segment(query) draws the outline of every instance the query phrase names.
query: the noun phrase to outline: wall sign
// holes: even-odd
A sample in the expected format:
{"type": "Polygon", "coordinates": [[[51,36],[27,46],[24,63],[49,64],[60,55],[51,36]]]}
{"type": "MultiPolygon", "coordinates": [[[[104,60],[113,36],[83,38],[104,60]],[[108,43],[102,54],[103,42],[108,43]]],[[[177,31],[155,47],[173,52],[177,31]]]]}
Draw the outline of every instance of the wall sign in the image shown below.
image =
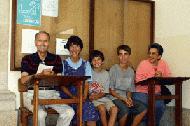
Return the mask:
{"type": "Polygon", "coordinates": [[[17,23],[20,24],[25,25],[40,26],[41,22],[41,1],[39,0],[17,0],[17,23]]]}

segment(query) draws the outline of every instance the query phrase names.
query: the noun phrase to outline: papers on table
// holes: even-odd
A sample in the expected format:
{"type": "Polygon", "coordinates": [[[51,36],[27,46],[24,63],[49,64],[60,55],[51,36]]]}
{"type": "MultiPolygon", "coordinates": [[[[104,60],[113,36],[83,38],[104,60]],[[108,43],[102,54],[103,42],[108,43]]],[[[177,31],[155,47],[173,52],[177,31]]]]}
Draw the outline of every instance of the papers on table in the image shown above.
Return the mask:
{"type": "Polygon", "coordinates": [[[53,68],[53,66],[48,66],[44,64],[39,64],[37,72],[37,74],[42,72],[43,70],[48,69],[52,70],[53,68]]]}

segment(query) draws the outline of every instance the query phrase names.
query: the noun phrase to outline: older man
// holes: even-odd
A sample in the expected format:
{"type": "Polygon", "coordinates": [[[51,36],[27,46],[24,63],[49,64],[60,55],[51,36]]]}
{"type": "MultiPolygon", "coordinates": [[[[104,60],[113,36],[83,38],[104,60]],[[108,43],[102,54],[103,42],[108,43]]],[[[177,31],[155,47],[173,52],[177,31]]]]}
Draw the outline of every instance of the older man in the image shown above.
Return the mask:
{"type": "MultiPolygon", "coordinates": [[[[35,35],[35,45],[37,49],[37,52],[29,55],[27,55],[22,58],[21,67],[21,83],[25,83],[30,79],[32,75],[36,74],[47,75],[51,75],[55,74],[57,75],[61,75],[62,69],[62,65],[61,58],[57,55],[48,52],[49,43],[50,39],[50,35],[46,32],[45,31],[41,31],[35,35]],[[39,69],[42,65],[44,69],[39,69]]],[[[59,117],[57,121],[57,126],[69,126],[72,119],[74,115],[74,111],[73,110],[70,106],[63,104],[61,105],[51,105],[39,106],[38,115],[38,125],[41,126],[45,126],[45,119],[47,115],[47,112],[43,109],[49,107],[50,107],[54,109],[59,113],[59,117]]],[[[40,89],[39,87],[39,98],[44,99],[50,99],[48,98],[55,99],[60,99],[59,94],[54,88],[46,88],[40,89]]],[[[24,105],[31,111],[33,110],[33,105],[31,105],[31,99],[33,99],[33,90],[31,87],[24,95],[24,101],[25,101],[24,105]]]]}

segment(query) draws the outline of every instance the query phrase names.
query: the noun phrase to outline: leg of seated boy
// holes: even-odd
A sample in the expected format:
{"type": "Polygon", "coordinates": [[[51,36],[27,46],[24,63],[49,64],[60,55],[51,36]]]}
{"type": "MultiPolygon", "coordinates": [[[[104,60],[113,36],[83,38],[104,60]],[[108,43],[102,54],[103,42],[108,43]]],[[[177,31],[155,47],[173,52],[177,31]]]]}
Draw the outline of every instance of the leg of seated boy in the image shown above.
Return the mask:
{"type": "Polygon", "coordinates": [[[147,106],[140,101],[136,100],[133,100],[134,105],[132,109],[131,108],[132,112],[133,114],[134,112],[135,116],[133,120],[133,122],[131,126],[138,126],[141,122],[144,116],[146,115],[147,111],[147,106]]]}
{"type": "Polygon", "coordinates": [[[141,122],[143,118],[147,112],[147,110],[144,111],[139,114],[135,116],[133,121],[132,126],[138,126],[141,122]]]}
{"type": "Polygon", "coordinates": [[[100,114],[100,118],[101,120],[102,126],[108,126],[107,122],[106,113],[106,109],[104,104],[101,104],[97,106],[98,110],[100,114]]]}
{"type": "Polygon", "coordinates": [[[112,106],[109,111],[110,116],[108,124],[108,126],[115,126],[116,119],[118,110],[116,106],[112,106]]]}
{"type": "Polygon", "coordinates": [[[126,126],[128,113],[129,113],[129,109],[124,102],[118,99],[114,99],[116,100],[113,100],[113,103],[117,106],[118,110],[117,119],[118,117],[119,122],[119,126],[126,126]]]}
{"type": "Polygon", "coordinates": [[[116,119],[117,117],[118,109],[114,103],[113,104],[112,100],[108,99],[110,98],[104,97],[104,102],[106,109],[109,113],[109,117],[108,126],[115,126],[116,119]]]}

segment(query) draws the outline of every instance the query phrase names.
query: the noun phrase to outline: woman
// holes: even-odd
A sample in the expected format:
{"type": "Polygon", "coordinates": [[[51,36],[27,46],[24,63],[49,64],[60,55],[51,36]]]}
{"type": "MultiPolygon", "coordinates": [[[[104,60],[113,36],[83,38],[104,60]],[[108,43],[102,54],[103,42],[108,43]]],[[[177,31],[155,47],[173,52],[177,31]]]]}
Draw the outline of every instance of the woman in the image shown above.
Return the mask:
{"type": "MultiPolygon", "coordinates": [[[[152,77],[167,77],[171,75],[171,73],[168,65],[165,61],[161,59],[163,52],[164,51],[162,46],[160,44],[156,43],[153,43],[149,46],[148,51],[148,58],[145,60],[141,61],[137,68],[136,73],[136,82],[142,81],[152,77]]],[[[136,85],[136,92],[134,95],[135,99],[139,100],[148,106],[148,86],[146,85],[136,85]]],[[[160,121],[165,109],[165,105],[163,100],[157,100],[156,103],[155,108],[156,106],[156,126],[159,126],[160,121]]],[[[155,88],[155,93],[156,95],[160,95],[161,91],[161,89],[160,85],[156,85],[155,88]]]]}
{"type": "MultiPolygon", "coordinates": [[[[63,60],[63,70],[62,75],[67,76],[92,76],[90,63],[87,61],[83,60],[80,56],[80,52],[81,52],[83,47],[83,43],[81,39],[77,36],[70,36],[68,39],[66,46],[70,53],[70,57],[69,57],[65,60],[63,60]]],[[[85,121],[87,122],[87,126],[96,126],[96,121],[99,119],[98,114],[92,102],[91,102],[87,99],[86,99],[88,94],[88,88],[84,88],[86,89],[84,92],[84,96],[86,100],[85,103],[83,105],[83,121],[85,121]]],[[[77,89],[73,86],[68,86],[70,87],[62,87],[63,92],[62,90],[60,93],[62,98],[67,98],[71,97],[72,98],[76,97],[77,93],[77,89]]],[[[88,82],[89,82],[92,80],[90,79],[85,82],[85,87],[88,87],[88,82]]],[[[76,105],[71,105],[75,108],[76,108],[76,105]]]]}

